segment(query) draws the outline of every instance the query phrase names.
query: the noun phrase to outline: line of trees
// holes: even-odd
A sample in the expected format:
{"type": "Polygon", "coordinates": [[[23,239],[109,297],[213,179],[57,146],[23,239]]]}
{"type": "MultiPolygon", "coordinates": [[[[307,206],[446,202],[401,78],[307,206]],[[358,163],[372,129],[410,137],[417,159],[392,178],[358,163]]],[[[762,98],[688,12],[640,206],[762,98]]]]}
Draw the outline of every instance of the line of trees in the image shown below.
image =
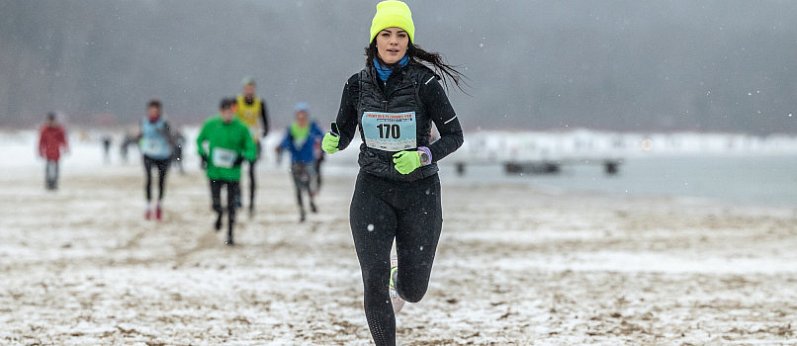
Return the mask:
{"type": "MultiPolygon", "coordinates": [[[[662,2],[614,1],[448,1],[410,1],[416,23],[418,43],[426,48],[440,51],[470,78],[470,96],[451,90],[451,97],[467,128],[565,129],[579,127],[616,130],[655,131],[683,130],[744,132],[762,134],[777,132],[797,133],[797,94],[797,20],[797,3],[786,1],[751,2],[738,0],[693,2],[686,0],[662,2]]],[[[179,123],[196,123],[214,111],[219,98],[237,93],[242,76],[255,76],[278,125],[288,123],[293,102],[310,101],[315,117],[331,119],[335,114],[344,80],[361,67],[373,6],[357,1],[235,2],[199,1],[161,1],[44,0],[38,1],[0,1],[0,127],[28,126],[39,121],[48,110],[63,110],[75,123],[93,123],[98,118],[125,125],[142,115],[147,98],[163,98],[166,112],[179,123]]]]}

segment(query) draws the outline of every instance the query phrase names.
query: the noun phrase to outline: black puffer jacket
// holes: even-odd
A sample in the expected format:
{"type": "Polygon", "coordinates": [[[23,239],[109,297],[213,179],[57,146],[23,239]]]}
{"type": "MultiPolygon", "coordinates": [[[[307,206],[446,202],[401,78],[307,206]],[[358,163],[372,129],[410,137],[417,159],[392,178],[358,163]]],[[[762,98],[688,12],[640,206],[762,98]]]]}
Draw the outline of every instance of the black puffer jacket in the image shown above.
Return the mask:
{"type": "MultiPolygon", "coordinates": [[[[463,144],[463,134],[457,116],[436,76],[428,67],[415,63],[412,63],[393,72],[387,82],[383,83],[372,68],[368,68],[350,77],[344,88],[339,111],[336,120],[340,133],[339,149],[345,149],[352,141],[356,128],[360,124],[360,134],[363,142],[358,162],[362,171],[383,178],[400,181],[413,181],[431,176],[439,172],[436,162],[453,152],[463,144]],[[385,150],[369,147],[366,133],[363,129],[364,114],[373,112],[382,113],[405,113],[414,112],[416,135],[413,147],[405,150],[413,150],[420,146],[428,147],[432,154],[432,164],[421,167],[407,175],[400,174],[394,167],[391,156],[398,151],[385,150]],[[433,121],[439,131],[440,139],[431,144],[431,135],[433,121]]],[[[377,132],[375,123],[365,123],[373,137],[374,133],[382,134],[382,128],[377,132]]]]}

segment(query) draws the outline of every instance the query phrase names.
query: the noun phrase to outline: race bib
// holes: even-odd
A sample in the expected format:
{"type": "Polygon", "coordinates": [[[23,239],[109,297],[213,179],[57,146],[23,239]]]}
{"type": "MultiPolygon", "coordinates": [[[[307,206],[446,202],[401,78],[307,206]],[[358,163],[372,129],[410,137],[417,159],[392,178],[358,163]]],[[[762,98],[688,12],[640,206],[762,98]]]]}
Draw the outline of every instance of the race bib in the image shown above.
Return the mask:
{"type": "Polygon", "coordinates": [[[168,155],[168,147],[164,140],[157,140],[145,138],[141,138],[140,145],[141,152],[147,155],[154,156],[161,156],[168,155]]]}
{"type": "Polygon", "coordinates": [[[227,149],[219,148],[214,148],[213,153],[212,161],[214,166],[224,168],[232,168],[237,157],[236,152],[227,149]]]}
{"type": "Polygon", "coordinates": [[[366,145],[370,148],[388,151],[399,151],[409,149],[413,149],[417,147],[416,123],[415,112],[394,113],[364,112],[361,121],[361,126],[364,133],[366,145]]]}

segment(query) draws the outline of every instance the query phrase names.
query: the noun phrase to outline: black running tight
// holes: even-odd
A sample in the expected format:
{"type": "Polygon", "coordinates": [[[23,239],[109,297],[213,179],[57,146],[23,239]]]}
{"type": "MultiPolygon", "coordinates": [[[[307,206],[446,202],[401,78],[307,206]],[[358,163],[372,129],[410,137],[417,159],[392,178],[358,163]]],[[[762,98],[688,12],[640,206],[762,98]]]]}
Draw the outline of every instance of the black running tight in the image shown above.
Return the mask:
{"type": "MultiPolygon", "coordinates": [[[[249,189],[249,207],[250,213],[254,213],[255,205],[255,201],[257,185],[256,181],[257,175],[257,170],[256,165],[260,158],[262,150],[262,144],[258,141],[256,141],[256,156],[255,160],[248,162],[249,189]]],[[[243,203],[243,199],[244,198],[240,197],[241,192],[239,188],[237,203],[239,208],[243,203]]]]}
{"type": "Polygon", "coordinates": [[[239,204],[237,200],[240,196],[240,185],[238,181],[216,180],[210,180],[211,197],[212,203],[212,208],[217,214],[217,231],[221,224],[221,219],[225,209],[222,205],[221,196],[221,191],[226,184],[227,190],[227,204],[226,208],[228,215],[228,231],[227,238],[228,242],[232,242],[233,238],[233,230],[235,222],[237,205],[239,204]]]}
{"type": "Polygon", "coordinates": [[[165,183],[166,177],[170,163],[170,159],[159,160],[144,156],[143,159],[146,179],[145,184],[145,195],[148,202],[152,200],[152,171],[153,166],[157,168],[158,174],[158,202],[163,199],[165,191],[165,183]]]}
{"type": "Polygon", "coordinates": [[[313,163],[301,163],[297,162],[291,164],[291,172],[294,183],[297,200],[302,216],[305,212],[303,201],[303,193],[308,195],[311,207],[314,205],[314,197],[317,190],[316,180],[313,163]]]}
{"type": "Polygon", "coordinates": [[[363,278],[365,312],[371,333],[376,345],[395,345],[395,320],[388,289],[390,269],[390,251],[395,238],[398,258],[398,276],[396,287],[400,296],[408,302],[419,302],[427,291],[433,262],[442,226],[440,183],[437,175],[412,182],[397,182],[383,179],[361,172],[358,177],[350,209],[350,223],[363,278]]]}

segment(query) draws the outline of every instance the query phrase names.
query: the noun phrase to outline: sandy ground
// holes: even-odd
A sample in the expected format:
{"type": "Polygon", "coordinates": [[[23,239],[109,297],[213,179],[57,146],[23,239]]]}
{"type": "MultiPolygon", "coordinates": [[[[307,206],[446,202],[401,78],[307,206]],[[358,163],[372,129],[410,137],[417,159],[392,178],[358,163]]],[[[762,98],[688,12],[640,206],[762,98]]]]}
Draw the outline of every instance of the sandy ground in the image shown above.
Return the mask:
{"type": "MultiPolygon", "coordinates": [[[[213,231],[206,180],[197,172],[170,176],[165,219],[161,224],[143,221],[142,179],[137,166],[124,167],[105,167],[68,173],[58,193],[43,192],[41,172],[31,169],[0,176],[0,344],[23,345],[202,345],[206,344],[259,345],[263,344],[366,345],[371,341],[362,309],[360,276],[346,216],[354,177],[329,178],[320,200],[321,213],[300,225],[287,172],[262,171],[258,215],[252,219],[243,216],[238,228],[238,247],[227,248],[213,231]]],[[[695,201],[667,199],[619,199],[596,195],[554,194],[521,186],[483,185],[444,181],[444,231],[429,293],[421,303],[407,306],[398,318],[400,344],[411,345],[488,344],[494,345],[663,344],[667,345],[714,344],[797,344],[797,209],[735,207],[695,201]]]]}

